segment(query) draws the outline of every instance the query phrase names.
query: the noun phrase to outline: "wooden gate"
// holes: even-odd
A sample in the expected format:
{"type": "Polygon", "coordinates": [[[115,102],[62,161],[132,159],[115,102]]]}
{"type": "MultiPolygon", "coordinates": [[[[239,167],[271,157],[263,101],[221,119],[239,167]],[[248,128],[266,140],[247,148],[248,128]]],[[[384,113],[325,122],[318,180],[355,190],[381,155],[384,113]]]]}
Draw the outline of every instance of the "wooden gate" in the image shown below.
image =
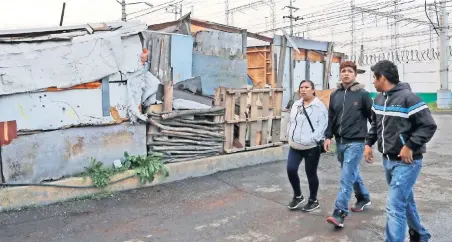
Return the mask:
{"type": "Polygon", "coordinates": [[[224,121],[225,128],[224,129],[225,134],[224,149],[225,153],[231,153],[248,150],[254,150],[284,144],[280,142],[281,122],[282,100],[284,88],[246,89],[231,89],[220,87],[215,90],[215,106],[225,107],[225,113],[224,117],[217,117],[218,121],[224,121]]]}

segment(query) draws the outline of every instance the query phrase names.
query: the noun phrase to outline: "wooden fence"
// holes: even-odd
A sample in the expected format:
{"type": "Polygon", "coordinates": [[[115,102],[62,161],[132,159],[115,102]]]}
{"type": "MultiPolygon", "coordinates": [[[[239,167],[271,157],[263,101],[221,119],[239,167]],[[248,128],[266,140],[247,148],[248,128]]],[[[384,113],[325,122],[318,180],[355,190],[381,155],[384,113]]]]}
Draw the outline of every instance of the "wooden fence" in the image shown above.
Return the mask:
{"type": "Polygon", "coordinates": [[[221,87],[215,90],[215,106],[225,108],[225,113],[224,117],[216,117],[216,122],[220,122],[224,121],[224,149],[225,153],[231,153],[248,150],[254,150],[268,147],[281,145],[280,139],[281,125],[282,100],[284,88],[246,89],[229,89],[221,87]]]}
{"type": "Polygon", "coordinates": [[[218,155],[223,153],[224,135],[224,127],[223,123],[214,121],[215,117],[224,117],[224,108],[218,107],[207,109],[181,110],[170,112],[159,112],[151,109],[148,113],[150,116],[148,120],[149,124],[147,139],[148,147],[150,152],[162,153],[164,162],[178,162],[191,160],[218,155]]]}

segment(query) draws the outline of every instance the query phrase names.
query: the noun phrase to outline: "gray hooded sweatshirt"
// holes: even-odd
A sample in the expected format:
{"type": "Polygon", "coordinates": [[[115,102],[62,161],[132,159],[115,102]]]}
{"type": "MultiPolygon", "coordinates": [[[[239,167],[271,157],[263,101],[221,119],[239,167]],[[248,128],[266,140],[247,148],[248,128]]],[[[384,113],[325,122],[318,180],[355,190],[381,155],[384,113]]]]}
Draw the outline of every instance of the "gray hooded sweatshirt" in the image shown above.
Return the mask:
{"type": "Polygon", "coordinates": [[[308,115],[315,131],[313,132],[305,115],[303,111],[303,101],[302,99],[295,101],[291,109],[289,122],[287,130],[289,145],[293,148],[299,150],[303,150],[312,148],[316,147],[318,142],[324,139],[324,133],[327,127],[328,121],[328,111],[325,105],[316,96],[313,101],[305,108],[308,115]]]}

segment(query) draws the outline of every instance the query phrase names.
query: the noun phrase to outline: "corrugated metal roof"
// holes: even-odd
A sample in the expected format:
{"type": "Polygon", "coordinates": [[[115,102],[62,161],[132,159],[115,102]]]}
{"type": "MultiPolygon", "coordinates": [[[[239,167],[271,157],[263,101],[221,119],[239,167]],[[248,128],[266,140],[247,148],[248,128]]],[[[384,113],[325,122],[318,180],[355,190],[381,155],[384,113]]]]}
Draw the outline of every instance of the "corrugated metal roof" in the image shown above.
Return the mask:
{"type": "Polygon", "coordinates": [[[133,21],[129,22],[120,22],[98,23],[93,23],[82,25],[64,26],[40,28],[24,29],[0,30],[0,42],[33,42],[53,40],[70,40],[75,37],[91,34],[95,34],[99,32],[117,31],[132,32],[139,30],[141,31],[147,29],[147,25],[139,21],[133,21]]]}
{"type": "MultiPolygon", "coordinates": [[[[207,28],[226,32],[233,33],[240,33],[247,30],[235,27],[217,23],[204,20],[190,18],[191,24],[207,28]]],[[[155,31],[164,29],[173,26],[177,25],[179,22],[185,18],[189,17],[188,13],[187,15],[180,19],[175,21],[161,23],[157,24],[150,25],[147,27],[151,30],[155,30],[155,31]]],[[[260,40],[267,42],[272,42],[274,38],[272,38],[254,33],[250,32],[246,32],[248,37],[260,40]]]]}

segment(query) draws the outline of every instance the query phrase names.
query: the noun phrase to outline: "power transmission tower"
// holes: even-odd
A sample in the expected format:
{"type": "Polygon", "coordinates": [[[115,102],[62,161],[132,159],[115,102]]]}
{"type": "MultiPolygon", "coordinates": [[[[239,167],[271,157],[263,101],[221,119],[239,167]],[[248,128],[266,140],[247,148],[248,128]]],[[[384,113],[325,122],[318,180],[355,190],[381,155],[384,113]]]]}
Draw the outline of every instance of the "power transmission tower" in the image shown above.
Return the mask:
{"type": "MultiPolygon", "coordinates": [[[[233,16],[235,12],[240,12],[245,13],[241,11],[243,11],[248,9],[255,8],[262,5],[266,4],[266,2],[265,0],[262,0],[254,2],[247,4],[246,4],[230,9],[228,9],[228,12],[230,16],[230,24],[233,25],[234,25],[234,20],[233,16]]],[[[229,20],[229,17],[226,18],[229,20]]]]}
{"type": "Polygon", "coordinates": [[[392,35],[393,35],[391,39],[391,47],[393,51],[396,51],[398,47],[399,38],[398,37],[398,22],[396,19],[396,17],[398,13],[398,6],[399,0],[394,0],[394,14],[393,12],[394,19],[392,35]]]}
{"type": "Polygon", "coordinates": [[[449,109],[452,104],[452,97],[451,91],[448,87],[448,71],[449,49],[449,41],[448,30],[449,26],[448,21],[448,17],[449,13],[447,12],[446,5],[446,1],[442,0],[440,3],[440,31],[441,29],[440,36],[440,54],[439,52],[440,60],[440,89],[437,94],[437,105],[439,109],[449,109]]]}
{"type": "Polygon", "coordinates": [[[294,1],[290,0],[290,4],[289,6],[285,6],[284,8],[288,8],[289,10],[290,15],[288,16],[283,16],[283,19],[288,18],[290,19],[290,36],[293,36],[293,21],[303,20],[305,18],[298,16],[295,17],[293,14],[293,12],[299,10],[299,8],[295,7],[294,8],[292,4],[293,2],[294,1]]]}
{"type": "Polygon", "coordinates": [[[175,15],[175,20],[179,19],[178,18],[178,14],[179,14],[181,18],[182,16],[182,4],[179,5],[179,8],[178,6],[174,4],[167,5],[170,7],[173,7],[169,9],[167,8],[165,9],[167,13],[174,13],[175,15]]]}
{"type": "Polygon", "coordinates": [[[229,8],[229,0],[225,0],[225,21],[226,25],[229,25],[229,13],[230,15],[229,8]]]}
{"type": "Polygon", "coordinates": [[[355,1],[353,0],[351,0],[350,4],[351,6],[351,18],[351,49],[350,58],[352,58],[353,57],[355,53],[354,51],[355,41],[354,43],[355,37],[354,38],[355,32],[355,1]]]}
{"type": "Polygon", "coordinates": [[[276,30],[276,4],[274,0],[269,0],[269,2],[268,4],[270,8],[270,15],[272,23],[272,30],[273,36],[275,36],[276,30]]]}

